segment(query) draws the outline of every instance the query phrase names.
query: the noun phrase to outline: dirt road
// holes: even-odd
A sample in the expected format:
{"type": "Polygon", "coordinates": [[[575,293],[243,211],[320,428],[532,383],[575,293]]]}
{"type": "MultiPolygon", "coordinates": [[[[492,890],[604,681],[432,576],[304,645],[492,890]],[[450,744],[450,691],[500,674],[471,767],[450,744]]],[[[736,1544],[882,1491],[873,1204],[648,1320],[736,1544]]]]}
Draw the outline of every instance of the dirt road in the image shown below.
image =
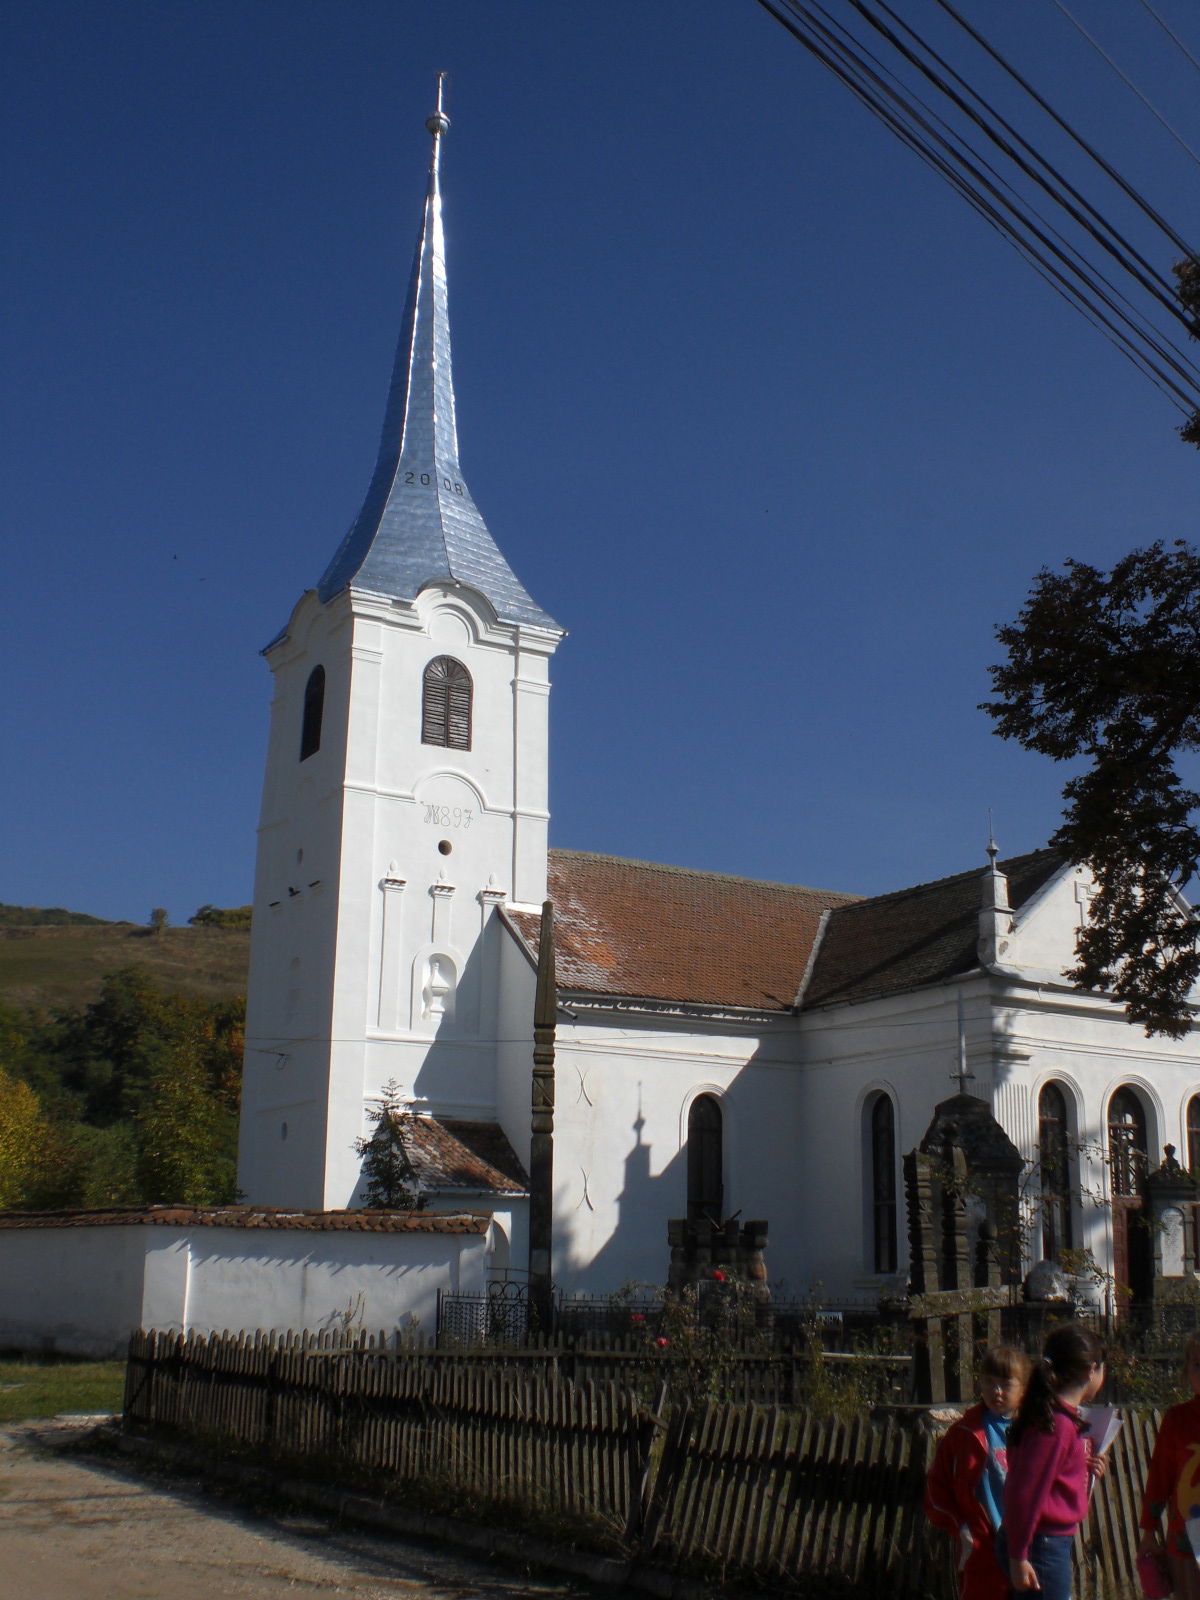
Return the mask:
{"type": "Polygon", "coordinates": [[[0,1430],[0,1600],[187,1600],[328,1600],[339,1595],[364,1600],[525,1600],[580,1600],[592,1591],[563,1579],[530,1577],[445,1550],[332,1526],[316,1515],[246,1509],[185,1480],[168,1478],[136,1463],[79,1452],[80,1427],[61,1423],[24,1425],[0,1430]]]}

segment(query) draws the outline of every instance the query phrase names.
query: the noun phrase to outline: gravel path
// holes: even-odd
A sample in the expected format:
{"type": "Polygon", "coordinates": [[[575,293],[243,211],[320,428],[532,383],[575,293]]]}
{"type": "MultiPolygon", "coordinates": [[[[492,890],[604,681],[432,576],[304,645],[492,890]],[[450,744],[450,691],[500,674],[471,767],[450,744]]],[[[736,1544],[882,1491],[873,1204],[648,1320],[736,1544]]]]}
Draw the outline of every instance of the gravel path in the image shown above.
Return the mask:
{"type": "Polygon", "coordinates": [[[84,1426],[61,1420],[0,1429],[0,1600],[215,1600],[327,1600],[336,1595],[368,1600],[524,1600],[580,1600],[596,1591],[559,1578],[530,1577],[453,1552],[331,1525],[317,1515],[239,1505],[191,1479],[168,1477],[148,1467],[79,1449],[84,1426]]]}

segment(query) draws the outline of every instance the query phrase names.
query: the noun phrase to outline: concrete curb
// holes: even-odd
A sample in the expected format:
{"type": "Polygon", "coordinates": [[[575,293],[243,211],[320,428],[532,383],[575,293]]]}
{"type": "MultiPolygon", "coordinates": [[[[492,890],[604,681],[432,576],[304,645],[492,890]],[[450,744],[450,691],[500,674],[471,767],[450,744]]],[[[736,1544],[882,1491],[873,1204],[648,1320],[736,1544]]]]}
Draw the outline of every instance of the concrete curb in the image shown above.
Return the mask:
{"type": "Polygon", "coordinates": [[[746,1592],[730,1586],[715,1586],[642,1563],[640,1558],[615,1558],[561,1546],[531,1535],[494,1528],[459,1519],[412,1510],[367,1494],[280,1475],[265,1465],[217,1458],[181,1442],[113,1431],[112,1440],[121,1452],[198,1472],[223,1481],[255,1487],[269,1486],[283,1498],[353,1525],[433,1543],[450,1544],[475,1553],[580,1578],[599,1586],[634,1589],[668,1600],[710,1600],[716,1592],[731,1600],[746,1592]]]}

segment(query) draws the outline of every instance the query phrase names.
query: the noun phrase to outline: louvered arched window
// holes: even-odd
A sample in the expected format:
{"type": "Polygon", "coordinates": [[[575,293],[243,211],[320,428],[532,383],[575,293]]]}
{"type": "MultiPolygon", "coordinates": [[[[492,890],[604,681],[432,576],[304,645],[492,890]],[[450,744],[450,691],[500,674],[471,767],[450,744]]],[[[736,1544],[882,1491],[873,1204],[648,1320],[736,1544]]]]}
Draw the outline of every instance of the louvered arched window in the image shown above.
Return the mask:
{"type": "Polygon", "coordinates": [[[472,682],[469,672],[459,661],[446,655],[430,661],[423,677],[422,743],[467,751],[471,749],[472,682]]]}
{"type": "Polygon", "coordinates": [[[693,1102],[689,1110],[686,1154],[687,1166],[687,1204],[688,1219],[694,1221],[709,1219],[719,1225],[723,1220],[723,1118],[718,1100],[710,1094],[700,1094],[693,1102]]]}
{"type": "Polygon", "coordinates": [[[325,686],[325,674],[323,666],[317,665],[311,672],[306,685],[304,697],[299,760],[303,761],[318,751],[321,743],[325,686]]]}

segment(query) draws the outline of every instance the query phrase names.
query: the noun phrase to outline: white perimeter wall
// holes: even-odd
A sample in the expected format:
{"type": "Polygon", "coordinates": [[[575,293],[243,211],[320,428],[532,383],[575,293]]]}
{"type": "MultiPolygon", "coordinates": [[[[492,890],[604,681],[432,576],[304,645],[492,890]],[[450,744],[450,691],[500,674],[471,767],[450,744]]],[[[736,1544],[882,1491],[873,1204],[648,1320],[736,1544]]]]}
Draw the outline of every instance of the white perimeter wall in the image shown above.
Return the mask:
{"type": "Polygon", "coordinates": [[[371,1330],[419,1325],[434,1333],[438,1292],[485,1293],[492,1242],[490,1224],[487,1233],[391,1233],[123,1224],[99,1227],[73,1226],[0,1229],[0,1346],[90,1356],[123,1355],[131,1329],[139,1327],[203,1333],[228,1329],[322,1329],[348,1321],[371,1330]]]}

